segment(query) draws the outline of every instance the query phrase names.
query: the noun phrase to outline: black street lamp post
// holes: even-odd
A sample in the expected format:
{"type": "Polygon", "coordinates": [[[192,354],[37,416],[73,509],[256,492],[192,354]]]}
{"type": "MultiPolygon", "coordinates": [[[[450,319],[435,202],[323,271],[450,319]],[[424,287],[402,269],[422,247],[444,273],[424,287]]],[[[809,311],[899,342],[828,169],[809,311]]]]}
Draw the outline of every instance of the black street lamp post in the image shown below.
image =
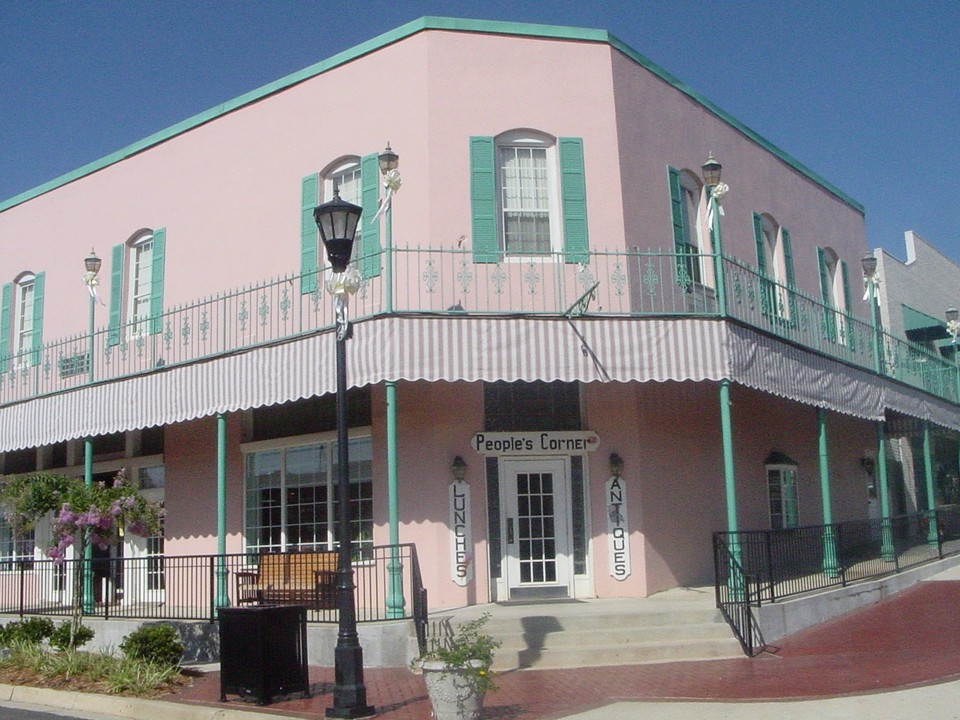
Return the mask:
{"type": "Polygon", "coordinates": [[[355,266],[348,268],[361,208],[342,200],[335,190],[335,198],[314,209],[314,216],[334,274],[327,282],[327,289],[333,295],[336,321],[336,412],[338,459],[337,488],[338,510],[338,556],[337,603],[339,627],[335,656],[335,684],[333,692],[333,706],[326,709],[326,716],[333,718],[358,718],[373,715],[376,709],[367,704],[363,672],[363,658],[356,627],[355,588],[352,564],[351,514],[349,468],[349,443],[346,406],[346,341],[351,335],[347,313],[348,295],[355,292],[360,282],[355,266]]]}

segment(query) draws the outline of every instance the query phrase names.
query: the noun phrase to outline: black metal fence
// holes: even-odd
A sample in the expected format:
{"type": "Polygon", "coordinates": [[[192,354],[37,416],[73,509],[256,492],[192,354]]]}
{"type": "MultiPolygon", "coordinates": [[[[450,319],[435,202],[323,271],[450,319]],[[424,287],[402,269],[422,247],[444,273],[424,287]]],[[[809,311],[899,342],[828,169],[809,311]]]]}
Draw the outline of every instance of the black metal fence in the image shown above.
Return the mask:
{"type": "MultiPolygon", "coordinates": [[[[90,572],[89,590],[81,603],[85,617],[163,620],[195,620],[216,621],[218,608],[260,602],[275,604],[285,602],[307,605],[308,623],[337,623],[337,607],[326,598],[321,575],[301,576],[285,597],[280,593],[243,596],[238,577],[254,578],[253,587],[276,589],[283,579],[264,577],[258,586],[256,578],[264,561],[260,554],[243,554],[79,559],[60,562],[33,559],[15,563],[15,569],[0,573],[0,614],[33,615],[70,615],[73,610],[74,573],[90,572]]],[[[414,544],[367,547],[353,565],[356,588],[356,617],[359,622],[413,619],[419,637],[425,633],[428,603],[414,544]]],[[[306,553],[288,553],[283,555],[295,565],[306,553]]]]}
{"type": "Polygon", "coordinates": [[[873,519],[778,530],[719,532],[714,534],[714,556],[717,604],[734,630],[748,654],[752,654],[758,640],[749,608],[809,592],[844,586],[852,582],[879,577],[960,552],[960,506],[948,506],[936,509],[933,522],[930,513],[923,512],[882,519],[873,519]]]}

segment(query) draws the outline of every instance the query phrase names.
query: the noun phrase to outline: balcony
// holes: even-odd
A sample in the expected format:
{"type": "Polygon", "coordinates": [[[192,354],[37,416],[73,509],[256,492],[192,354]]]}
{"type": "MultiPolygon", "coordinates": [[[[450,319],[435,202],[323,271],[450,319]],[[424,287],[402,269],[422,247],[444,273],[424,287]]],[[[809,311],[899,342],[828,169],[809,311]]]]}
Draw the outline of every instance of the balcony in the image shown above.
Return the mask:
{"type": "MultiPolygon", "coordinates": [[[[469,249],[395,248],[380,258],[381,274],[366,278],[350,306],[353,321],[389,315],[420,315],[455,317],[613,317],[620,318],[723,317],[795,346],[886,377],[954,403],[958,402],[958,367],[952,362],[920,345],[873,330],[867,320],[826,306],[819,300],[762,276],[737,258],[705,255],[679,257],[673,252],[593,252],[581,263],[565,263],[561,254],[503,260],[498,263],[475,263],[469,249]],[[722,271],[724,298],[715,291],[717,267],[722,271]],[[689,272],[694,262],[699,272],[689,272]]],[[[148,322],[51,341],[38,349],[0,359],[0,407],[87,386],[141,375],[319,334],[334,327],[332,303],[322,290],[301,293],[301,276],[290,275],[175,307],[148,322]]],[[[319,288],[330,270],[320,271],[319,288]]]]}

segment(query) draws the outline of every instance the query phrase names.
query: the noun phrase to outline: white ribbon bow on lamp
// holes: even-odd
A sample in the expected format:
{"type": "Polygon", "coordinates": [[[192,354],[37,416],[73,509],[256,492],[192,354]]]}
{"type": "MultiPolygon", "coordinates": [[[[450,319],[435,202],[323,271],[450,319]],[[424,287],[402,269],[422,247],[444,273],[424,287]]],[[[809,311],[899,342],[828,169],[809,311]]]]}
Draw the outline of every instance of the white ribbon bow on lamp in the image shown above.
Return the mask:
{"type": "Polygon", "coordinates": [[[375,215],[373,216],[372,221],[376,221],[390,206],[394,194],[399,191],[402,183],[401,177],[398,170],[394,169],[387,172],[384,177],[384,185],[386,192],[384,199],[375,215]]]}
{"type": "Polygon", "coordinates": [[[91,297],[98,301],[102,307],[104,304],[97,291],[97,287],[99,284],[99,278],[92,273],[88,272],[83,275],[83,282],[87,287],[91,297]]]}
{"type": "Polygon", "coordinates": [[[721,182],[711,188],[711,196],[714,201],[713,203],[708,203],[708,212],[707,223],[708,227],[712,227],[714,219],[714,207],[716,207],[721,217],[725,215],[724,210],[721,204],[722,199],[730,189],[727,184],[721,182]]]}

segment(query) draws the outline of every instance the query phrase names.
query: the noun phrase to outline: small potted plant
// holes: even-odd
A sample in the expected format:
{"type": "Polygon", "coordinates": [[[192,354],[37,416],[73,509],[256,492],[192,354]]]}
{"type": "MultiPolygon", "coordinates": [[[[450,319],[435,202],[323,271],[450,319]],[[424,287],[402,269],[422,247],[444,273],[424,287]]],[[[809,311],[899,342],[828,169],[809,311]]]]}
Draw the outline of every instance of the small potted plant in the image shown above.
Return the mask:
{"type": "Polygon", "coordinates": [[[436,720],[478,720],[482,715],[483,700],[487,691],[496,689],[491,668],[495,650],[502,643],[485,632],[484,627],[490,617],[488,612],[478,618],[459,624],[449,634],[431,641],[431,648],[419,660],[436,720]]]}

